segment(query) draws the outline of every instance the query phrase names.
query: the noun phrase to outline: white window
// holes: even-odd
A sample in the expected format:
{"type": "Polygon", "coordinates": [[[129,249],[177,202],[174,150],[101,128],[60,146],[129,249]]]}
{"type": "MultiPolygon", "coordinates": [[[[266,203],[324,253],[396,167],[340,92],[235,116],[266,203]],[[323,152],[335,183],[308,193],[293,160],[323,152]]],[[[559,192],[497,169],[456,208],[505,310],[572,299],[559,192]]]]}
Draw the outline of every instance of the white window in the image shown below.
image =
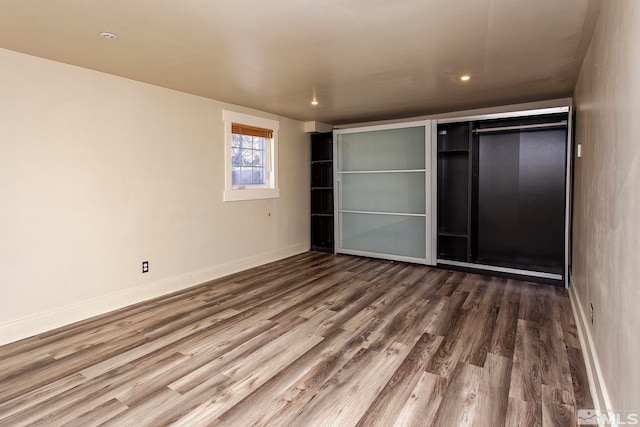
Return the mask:
{"type": "Polygon", "coordinates": [[[223,115],[225,126],[225,182],[224,201],[232,201],[275,198],[279,197],[279,190],[277,186],[276,161],[276,151],[279,122],[272,120],[235,112],[224,110],[223,115]]]}

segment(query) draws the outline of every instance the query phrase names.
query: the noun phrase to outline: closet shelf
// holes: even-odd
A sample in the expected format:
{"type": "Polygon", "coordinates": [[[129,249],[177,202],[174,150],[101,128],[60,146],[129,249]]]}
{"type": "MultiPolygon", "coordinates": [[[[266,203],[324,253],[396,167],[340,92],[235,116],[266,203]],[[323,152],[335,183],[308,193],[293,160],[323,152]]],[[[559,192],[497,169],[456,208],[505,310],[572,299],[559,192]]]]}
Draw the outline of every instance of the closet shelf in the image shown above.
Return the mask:
{"type": "Polygon", "coordinates": [[[439,230],[438,233],[439,236],[452,237],[466,238],[468,237],[468,233],[464,231],[444,230],[439,230]]]}

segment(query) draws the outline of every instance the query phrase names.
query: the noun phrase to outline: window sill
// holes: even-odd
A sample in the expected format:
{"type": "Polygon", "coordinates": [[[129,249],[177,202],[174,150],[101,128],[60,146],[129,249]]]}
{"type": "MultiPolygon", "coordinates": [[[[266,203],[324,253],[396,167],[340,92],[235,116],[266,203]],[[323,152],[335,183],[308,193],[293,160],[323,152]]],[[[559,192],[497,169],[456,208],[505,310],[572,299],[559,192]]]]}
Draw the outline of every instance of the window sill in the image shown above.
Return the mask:
{"type": "Polygon", "coordinates": [[[224,202],[237,201],[250,200],[267,199],[280,198],[280,193],[279,189],[267,189],[263,188],[261,189],[245,189],[225,190],[223,196],[224,202]]]}

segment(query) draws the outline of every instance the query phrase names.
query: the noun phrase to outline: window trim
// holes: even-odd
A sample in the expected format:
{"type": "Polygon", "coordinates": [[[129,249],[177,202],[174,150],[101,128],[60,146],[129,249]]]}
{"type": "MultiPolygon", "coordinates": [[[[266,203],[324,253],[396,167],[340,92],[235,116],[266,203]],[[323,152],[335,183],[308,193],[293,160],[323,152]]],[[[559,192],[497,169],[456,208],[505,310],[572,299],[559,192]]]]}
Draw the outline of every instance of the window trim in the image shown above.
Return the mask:
{"type": "Polygon", "coordinates": [[[280,192],[278,187],[277,160],[277,153],[279,126],[278,121],[227,110],[223,110],[223,117],[225,133],[225,188],[223,194],[223,202],[234,201],[265,199],[279,198],[280,192]],[[265,151],[266,156],[265,163],[265,171],[267,174],[266,184],[262,185],[236,186],[232,186],[232,124],[238,124],[273,130],[273,138],[267,141],[265,151]]]}

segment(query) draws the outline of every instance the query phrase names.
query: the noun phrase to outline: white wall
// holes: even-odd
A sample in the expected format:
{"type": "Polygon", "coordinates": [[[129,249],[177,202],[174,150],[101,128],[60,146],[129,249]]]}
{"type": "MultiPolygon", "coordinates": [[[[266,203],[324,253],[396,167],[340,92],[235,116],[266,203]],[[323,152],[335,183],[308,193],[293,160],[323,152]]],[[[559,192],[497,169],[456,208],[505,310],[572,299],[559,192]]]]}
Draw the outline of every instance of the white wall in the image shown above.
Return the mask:
{"type": "Polygon", "coordinates": [[[0,343],[8,342],[106,311],[309,249],[309,142],[301,122],[68,65],[0,49],[0,320],[0,343]],[[223,203],[224,171],[223,108],[280,120],[278,156],[280,199],[223,203]],[[151,272],[141,275],[141,261],[149,260],[151,272]]]}
{"type": "Polygon", "coordinates": [[[577,109],[576,128],[576,143],[582,144],[583,157],[575,160],[573,272],[571,290],[573,301],[581,310],[582,331],[591,357],[588,364],[596,386],[596,398],[608,409],[640,411],[640,254],[640,3],[636,0],[613,0],[604,2],[594,37],[581,71],[574,96],[577,109]],[[594,324],[590,322],[589,307],[592,302],[594,307],[594,324]]]}

